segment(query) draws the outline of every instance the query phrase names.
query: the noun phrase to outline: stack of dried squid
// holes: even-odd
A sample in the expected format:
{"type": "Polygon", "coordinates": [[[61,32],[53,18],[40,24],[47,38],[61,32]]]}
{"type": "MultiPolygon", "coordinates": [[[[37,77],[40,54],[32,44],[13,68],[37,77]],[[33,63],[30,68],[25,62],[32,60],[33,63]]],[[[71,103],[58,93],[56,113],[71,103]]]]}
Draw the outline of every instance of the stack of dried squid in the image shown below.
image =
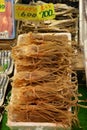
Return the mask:
{"type": "Polygon", "coordinates": [[[8,117],[11,121],[16,122],[43,122],[58,123],[62,123],[64,127],[66,125],[71,126],[72,122],[73,121],[77,121],[77,119],[76,110],[72,113],[70,109],[71,107],[75,107],[77,104],[78,99],[77,96],[77,83],[76,76],[72,71],[71,65],[72,53],[72,49],[70,44],[67,43],[71,41],[58,39],[56,35],[50,36],[45,36],[32,33],[27,33],[29,34],[24,34],[24,35],[15,47],[13,47],[12,52],[12,56],[15,61],[16,70],[15,74],[12,79],[13,79],[12,86],[12,93],[10,102],[7,108],[8,112],[8,117]],[[72,78],[72,72],[74,76],[72,78]]]}

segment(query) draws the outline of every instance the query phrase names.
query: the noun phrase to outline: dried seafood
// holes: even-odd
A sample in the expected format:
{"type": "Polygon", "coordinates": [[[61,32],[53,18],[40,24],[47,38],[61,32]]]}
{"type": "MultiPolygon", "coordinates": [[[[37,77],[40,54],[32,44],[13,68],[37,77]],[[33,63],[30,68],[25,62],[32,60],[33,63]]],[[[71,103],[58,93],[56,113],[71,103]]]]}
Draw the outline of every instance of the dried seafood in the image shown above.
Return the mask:
{"type": "Polygon", "coordinates": [[[77,80],[76,75],[72,70],[71,63],[73,52],[72,48],[70,44],[70,41],[67,40],[57,39],[57,36],[53,35],[54,39],[52,39],[52,34],[51,36],[50,34],[48,39],[48,35],[44,36],[44,37],[37,34],[36,35],[31,33],[25,35],[25,37],[21,38],[26,40],[26,42],[22,42],[22,46],[21,44],[21,40],[18,41],[19,44],[12,48],[12,56],[15,61],[16,71],[15,75],[12,78],[13,82],[12,83],[12,93],[10,102],[7,108],[8,114],[9,119],[14,122],[44,122],[61,123],[65,125],[71,126],[73,120],[74,121],[78,121],[76,111],[72,112],[70,110],[71,107],[76,107],[77,105],[78,99],[77,84],[77,80]]]}

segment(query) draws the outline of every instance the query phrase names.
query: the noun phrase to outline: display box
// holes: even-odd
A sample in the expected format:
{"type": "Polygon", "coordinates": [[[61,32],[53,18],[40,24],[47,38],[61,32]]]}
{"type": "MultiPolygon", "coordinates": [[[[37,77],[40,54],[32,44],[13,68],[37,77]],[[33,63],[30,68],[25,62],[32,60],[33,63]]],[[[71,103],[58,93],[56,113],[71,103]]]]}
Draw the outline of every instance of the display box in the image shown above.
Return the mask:
{"type": "Polygon", "coordinates": [[[14,12],[14,7],[13,9],[14,5],[13,7],[14,1],[15,0],[1,0],[0,3],[0,39],[14,39],[15,37],[15,27],[14,12]]]}
{"type": "Polygon", "coordinates": [[[21,122],[17,123],[19,122],[12,122],[9,120],[7,125],[12,129],[10,130],[71,130],[71,128],[67,126],[62,125],[64,124],[59,123],[55,124],[56,123],[39,123],[29,122],[31,123],[27,122],[25,123],[21,122]]]}

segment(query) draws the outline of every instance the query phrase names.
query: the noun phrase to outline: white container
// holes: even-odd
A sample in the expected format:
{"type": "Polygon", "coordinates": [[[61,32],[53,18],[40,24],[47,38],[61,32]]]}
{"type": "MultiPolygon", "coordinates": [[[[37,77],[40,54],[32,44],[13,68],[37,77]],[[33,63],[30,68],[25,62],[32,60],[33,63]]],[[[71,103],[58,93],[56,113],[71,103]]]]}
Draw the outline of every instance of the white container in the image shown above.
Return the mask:
{"type": "Polygon", "coordinates": [[[7,124],[11,129],[12,130],[71,130],[71,128],[67,126],[62,125],[64,124],[58,123],[59,124],[51,123],[41,123],[27,122],[25,123],[21,122],[17,123],[19,122],[12,122],[9,120],[7,124]]]}

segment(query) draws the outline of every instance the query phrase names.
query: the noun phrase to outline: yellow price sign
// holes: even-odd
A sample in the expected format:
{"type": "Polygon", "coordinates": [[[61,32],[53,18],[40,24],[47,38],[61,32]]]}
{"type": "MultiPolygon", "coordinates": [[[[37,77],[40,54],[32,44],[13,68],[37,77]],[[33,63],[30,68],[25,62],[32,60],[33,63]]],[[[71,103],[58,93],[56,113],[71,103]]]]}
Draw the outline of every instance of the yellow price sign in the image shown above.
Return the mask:
{"type": "Polygon", "coordinates": [[[15,4],[15,19],[20,20],[26,20],[34,21],[38,20],[36,21],[41,20],[47,20],[55,18],[55,16],[54,5],[50,3],[50,4],[36,5],[27,5],[19,4],[15,4]]]}
{"type": "Polygon", "coordinates": [[[40,20],[47,20],[55,18],[55,14],[54,5],[51,3],[47,4],[43,4],[38,6],[38,16],[40,20]]]}
{"type": "Polygon", "coordinates": [[[20,20],[36,20],[37,18],[37,6],[32,6],[20,4],[15,4],[15,19],[20,20]]]}
{"type": "Polygon", "coordinates": [[[0,0],[0,12],[5,12],[5,0],[0,0]]]}

